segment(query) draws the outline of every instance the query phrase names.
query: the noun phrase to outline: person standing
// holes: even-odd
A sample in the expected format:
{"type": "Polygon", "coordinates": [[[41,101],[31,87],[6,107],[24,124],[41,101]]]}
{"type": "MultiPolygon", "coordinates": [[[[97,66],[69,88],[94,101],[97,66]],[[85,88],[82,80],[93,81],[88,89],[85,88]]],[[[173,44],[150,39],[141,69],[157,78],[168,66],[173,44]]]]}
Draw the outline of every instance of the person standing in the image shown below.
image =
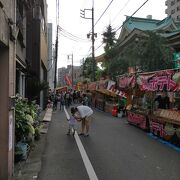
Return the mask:
{"type": "Polygon", "coordinates": [[[89,136],[89,132],[91,117],[93,113],[93,111],[90,107],[83,105],[79,105],[81,106],[77,106],[74,110],[75,113],[74,116],[77,120],[77,121],[81,121],[81,133],[78,135],[89,136]]]}
{"type": "Polygon", "coordinates": [[[75,112],[74,108],[71,108],[71,116],[68,120],[67,118],[69,126],[68,129],[67,135],[70,135],[71,134],[71,130],[73,135],[74,136],[76,129],[76,125],[77,121],[75,117],[74,116],[75,112]]]}

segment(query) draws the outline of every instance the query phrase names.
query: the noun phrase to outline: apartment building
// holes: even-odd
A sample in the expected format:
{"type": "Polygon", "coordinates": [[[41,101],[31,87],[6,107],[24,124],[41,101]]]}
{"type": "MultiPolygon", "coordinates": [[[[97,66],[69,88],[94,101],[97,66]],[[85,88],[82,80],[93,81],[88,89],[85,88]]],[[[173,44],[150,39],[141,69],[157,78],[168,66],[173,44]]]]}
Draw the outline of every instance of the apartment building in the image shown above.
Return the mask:
{"type": "Polygon", "coordinates": [[[81,75],[82,75],[82,71],[80,66],[73,66],[73,77],[72,74],[72,65],[68,65],[67,68],[63,67],[62,68],[58,68],[58,86],[65,86],[69,84],[66,81],[65,75],[66,76],[66,78],[67,76],[72,83],[72,77],[73,79],[73,83],[74,85],[78,83],[76,82],[82,81],[82,79],[83,79],[81,75]]]}
{"type": "Polygon", "coordinates": [[[14,156],[14,123],[15,119],[14,112],[14,105],[13,101],[15,94],[15,89],[16,83],[15,85],[16,65],[16,35],[18,31],[18,27],[16,27],[16,1],[8,0],[0,0],[0,80],[1,84],[0,89],[0,163],[0,180],[10,180],[12,176],[13,172],[14,156]]]}
{"type": "Polygon", "coordinates": [[[166,0],[165,3],[166,7],[167,5],[167,10],[166,8],[165,13],[169,16],[170,16],[176,21],[180,21],[180,0],[166,0]]]}
{"type": "Polygon", "coordinates": [[[64,67],[60,68],[58,68],[58,81],[57,86],[65,86],[66,84],[65,80],[65,76],[67,72],[67,69],[64,67]]]}
{"type": "Polygon", "coordinates": [[[52,36],[52,23],[48,23],[48,81],[50,89],[54,89],[54,70],[55,66],[54,61],[53,51],[52,36]]]}
{"type": "Polygon", "coordinates": [[[26,43],[27,41],[26,55],[28,67],[28,77],[26,81],[26,97],[30,100],[34,100],[34,99],[40,104],[41,108],[45,108],[46,102],[47,93],[43,88],[43,84],[47,82],[48,59],[48,49],[47,28],[47,5],[46,0],[36,0],[34,1],[30,1],[32,2],[30,8],[30,9],[32,9],[27,12],[27,28],[26,32],[27,34],[26,43]]]}
{"type": "Polygon", "coordinates": [[[29,4],[26,2],[22,0],[17,0],[16,3],[16,21],[17,33],[15,34],[16,38],[16,95],[17,93],[19,94],[23,97],[25,97],[25,85],[26,77],[25,77],[27,65],[26,64],[26,12],[29,11],[28,6],[29,4]]]}

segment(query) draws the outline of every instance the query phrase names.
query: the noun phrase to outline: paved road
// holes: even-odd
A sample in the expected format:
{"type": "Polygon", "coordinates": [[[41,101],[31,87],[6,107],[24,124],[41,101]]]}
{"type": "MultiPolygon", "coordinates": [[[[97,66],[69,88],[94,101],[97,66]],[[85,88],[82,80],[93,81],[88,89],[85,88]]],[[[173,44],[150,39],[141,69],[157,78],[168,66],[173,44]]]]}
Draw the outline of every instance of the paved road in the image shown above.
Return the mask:
{"type": "MultiPolygon", "coordinates": [[[[106,113],[95,111],[94,118],[91,128],[90,137],[82,137],[80,138],[99,180],[174,180],[180,180],[180,153],[161,143],[151,138],[143,131],[127,123],[125,119],[115,118],[106,113]]],[[[46,149],[43,155],[42,168],[40,174],[40,180],[88,180],[89,178],[84,165],[76,143],[75,138],[66,136],[67,126],[67,122],[65,118],[65,113],[58,111],[53,113],[51,125],[50,125],[47,137],[46,149]]]]}

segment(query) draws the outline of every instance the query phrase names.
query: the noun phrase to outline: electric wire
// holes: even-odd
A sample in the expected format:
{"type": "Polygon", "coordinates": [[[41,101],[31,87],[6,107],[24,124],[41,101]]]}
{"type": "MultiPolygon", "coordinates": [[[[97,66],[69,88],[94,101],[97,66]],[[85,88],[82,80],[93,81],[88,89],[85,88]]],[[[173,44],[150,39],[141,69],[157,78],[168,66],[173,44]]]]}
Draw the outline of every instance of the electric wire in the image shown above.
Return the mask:
{"type": "Polygon", "coordinates": [[[94,25],[94,28],[100,20],[108,9],[114,0],[111,0],[111,1],[103,12],[94,25]]]}
{"type": "Polygon", "coordinates": [[[127,0],[127,1],[124,5],[116,15],[113,19],[112,22],[115,21],[115,20],[122,11],[124,10],[131,0],[127,0]]]}
{"type": "Polygon", "coordinates": [[[127,21],[131,18],[132,18],[132,16],[138,12],[149,0],[146,0],[135,12],[124,21],[122,25],[118,28],[117,29],[115,32],[116,32],[121,28],[122,28],[127,21]]]}
{"type": "Polygon", "coordinates": [[[62,31],[61,30],[59,35],[61,35],[71,40],[77,42],[81,42],[79,40],[74,38],[70,36],[69,36],[62,31]]]}
{"type": "Polygon", "coordinates": [[[76,36],[62,28],[62,27],[59,26],[58,28],[60,31],[61,32],[65,33],[64,34],[72,39],[74,39],[78,41],[90,42],[89,41],[89,40],[81,38],[77,36],[76,36]]]}
{"type": "MultiPolygon", "coordinates": [[[[115,32],[116,32],[125,25],[126,22],[131,18],[132,18],[132,16],[136,14],[149,0],[146,0],[133,14],[127,18],[119,28],[117,28],[115,32]]],[[[96,51],[104,44],[102,43],[94,50],[96,51]]]]}

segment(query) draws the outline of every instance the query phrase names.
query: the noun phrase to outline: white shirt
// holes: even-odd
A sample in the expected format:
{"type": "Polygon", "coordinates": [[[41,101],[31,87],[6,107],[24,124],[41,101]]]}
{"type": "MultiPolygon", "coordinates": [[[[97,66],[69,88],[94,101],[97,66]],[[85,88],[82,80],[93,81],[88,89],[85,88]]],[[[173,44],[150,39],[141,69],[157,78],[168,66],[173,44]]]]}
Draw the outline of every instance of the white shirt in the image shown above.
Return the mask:
{"type": "Polygon", "coordinates": [[[89,107],[87,106],[81,105],[77,107],[79,113],[82,119],[83,118],[88,117],[92,115],[93,114],[93,110],[89,107]]]}

